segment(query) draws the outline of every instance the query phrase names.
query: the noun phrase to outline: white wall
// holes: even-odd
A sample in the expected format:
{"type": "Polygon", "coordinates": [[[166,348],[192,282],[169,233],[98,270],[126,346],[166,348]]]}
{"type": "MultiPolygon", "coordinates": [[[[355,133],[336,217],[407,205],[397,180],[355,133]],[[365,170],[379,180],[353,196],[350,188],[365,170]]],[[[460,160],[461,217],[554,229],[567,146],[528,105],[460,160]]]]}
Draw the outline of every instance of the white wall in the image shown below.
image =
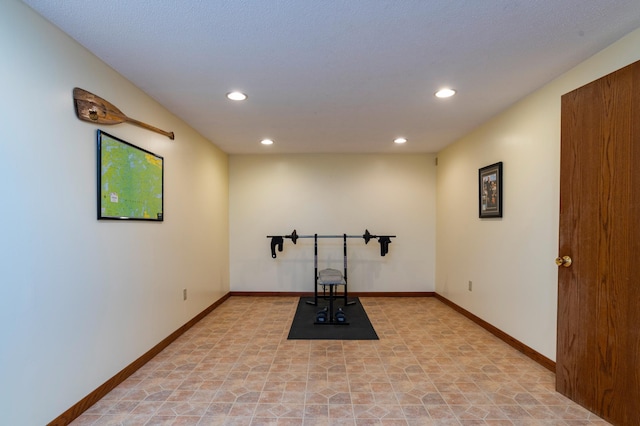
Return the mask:
{"type": "MultiPolygon", "coordinates": [[[[433,155],[230,155],[230,271],[232,291],[253,291],[304,292],[313,291],[314,280],[313,257],[313,239],[299,239],[295,246],[289,239],[285,240],[284,251],[272,260],[268,235],[287,235],[295,229],[299,235],[326,234],[363,235],[366,228],[373,234],[398,235],[389,246],[389,253],[382,258],[378,242],[371,240],[367,246],[361,238],[348,239],[348,268],[349,290],[363,292],[417,292],[434,291],[435,267],[435,168],[433,155]]],[[[319,269],[330,267],[342,269],[343,251],[342,240],[325,239],[319,242],[319,269]]]]}
{"type": "Polygon", "coordinates": [[[558,245],[560,134],[560,96],[640,58],[640,30],[637,30],[524,99],[494,119],[438,154],[437,183],[437,260],[436,289],[439,293],[551,359],[555,359],[556,338],[557,268],[554,263],[558,245]],[[504,217],[500,219],[478,219],[478,169],[499,161],[504,162],[504,217]],[[473,291],[468,291],[468,280],[473,281],[473,291]]]}
{"type": "Polygon", "coordinates": [[[17,0],[0,1],[0,49],[3,64],[0,68],[0,263],[0,423],[10,425],[45,425],[229,291],[228,290],[228,169],[227,156],[79,45],[17,0]],[[176,133],[176,141],[131,125],[101,126],[103,130],[165,157],[165,219],[164,223],[96,221],[96,126],[76,119],[73,108],[72,89],[77,86],[101,95],[133,117],[176,133]],[[182,301],[182,288],[188,288],[189,300],[182,301]]]}

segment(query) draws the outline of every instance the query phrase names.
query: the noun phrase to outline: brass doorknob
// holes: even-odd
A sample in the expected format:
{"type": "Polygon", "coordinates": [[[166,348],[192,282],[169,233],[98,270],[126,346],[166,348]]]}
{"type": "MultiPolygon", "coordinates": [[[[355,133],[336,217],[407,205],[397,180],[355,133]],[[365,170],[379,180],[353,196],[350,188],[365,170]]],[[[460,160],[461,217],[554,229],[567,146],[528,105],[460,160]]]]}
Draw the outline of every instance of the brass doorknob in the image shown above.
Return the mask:
{"type": "Polygon", "coordinates": [[[570,267],[572,263],[572,261],[571,257],[567,256],[562,256],[564,257],[557,257],[555,260],[556,265],[559,266],[570,267]]]}

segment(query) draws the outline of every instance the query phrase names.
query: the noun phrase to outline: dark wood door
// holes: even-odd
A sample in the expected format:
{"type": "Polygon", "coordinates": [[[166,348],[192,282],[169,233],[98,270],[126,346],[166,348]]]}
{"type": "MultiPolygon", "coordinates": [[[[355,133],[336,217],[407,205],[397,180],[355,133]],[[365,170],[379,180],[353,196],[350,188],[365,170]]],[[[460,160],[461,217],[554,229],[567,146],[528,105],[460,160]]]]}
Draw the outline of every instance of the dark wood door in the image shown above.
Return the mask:
{"type": "Polygon", "coordinates": [[[572,264],[559,266],[558,281],[558,323],[556,371],[557,390],[615,425],[640,425],[640,61],[567,94],[562,97],[561,171],[559,257],[569,256],[572,264]]]}

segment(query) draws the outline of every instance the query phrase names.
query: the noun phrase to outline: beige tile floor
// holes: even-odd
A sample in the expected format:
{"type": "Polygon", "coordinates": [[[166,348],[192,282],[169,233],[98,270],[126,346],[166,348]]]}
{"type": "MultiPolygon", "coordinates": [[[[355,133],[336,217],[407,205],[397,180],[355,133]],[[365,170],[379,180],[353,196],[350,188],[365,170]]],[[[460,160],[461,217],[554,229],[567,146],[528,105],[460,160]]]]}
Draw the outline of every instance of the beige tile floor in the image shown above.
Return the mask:
{"type": "Polygon", "coordinates": [[[73,426],[88,425],[608,425],[604,421],[554,391],[554,375],[434,298],[360,298],[380,338],[376,341],[340,341],[286,340],[298,301],[297,297],[231,297],[157,356],[73,422],[73,426]]]}

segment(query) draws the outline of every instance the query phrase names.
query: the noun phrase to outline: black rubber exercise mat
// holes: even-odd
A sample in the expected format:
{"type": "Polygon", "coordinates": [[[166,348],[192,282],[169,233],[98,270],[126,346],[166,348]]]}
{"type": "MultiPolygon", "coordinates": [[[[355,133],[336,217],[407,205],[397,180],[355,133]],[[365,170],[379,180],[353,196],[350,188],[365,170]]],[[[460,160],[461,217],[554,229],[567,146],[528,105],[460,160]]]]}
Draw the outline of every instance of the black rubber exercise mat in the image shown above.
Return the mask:
{"type": "Polygon", "coordinates": [[[378,340],[379,338],[358,298],[349,298],[356,303],[347,306],[343,306],[341,298],[334,301],[334,312],[338,307],[342,307],[345,314],[348,325],[321,324],[314,324],[317,312],[330,303],[319,296],[317,306],[312,305],[305,303],[308,301],[313,301],[314,297],[301,297],[299,302],[288,337],[289,340],[314,339],[337,340],[378,340]]]}

